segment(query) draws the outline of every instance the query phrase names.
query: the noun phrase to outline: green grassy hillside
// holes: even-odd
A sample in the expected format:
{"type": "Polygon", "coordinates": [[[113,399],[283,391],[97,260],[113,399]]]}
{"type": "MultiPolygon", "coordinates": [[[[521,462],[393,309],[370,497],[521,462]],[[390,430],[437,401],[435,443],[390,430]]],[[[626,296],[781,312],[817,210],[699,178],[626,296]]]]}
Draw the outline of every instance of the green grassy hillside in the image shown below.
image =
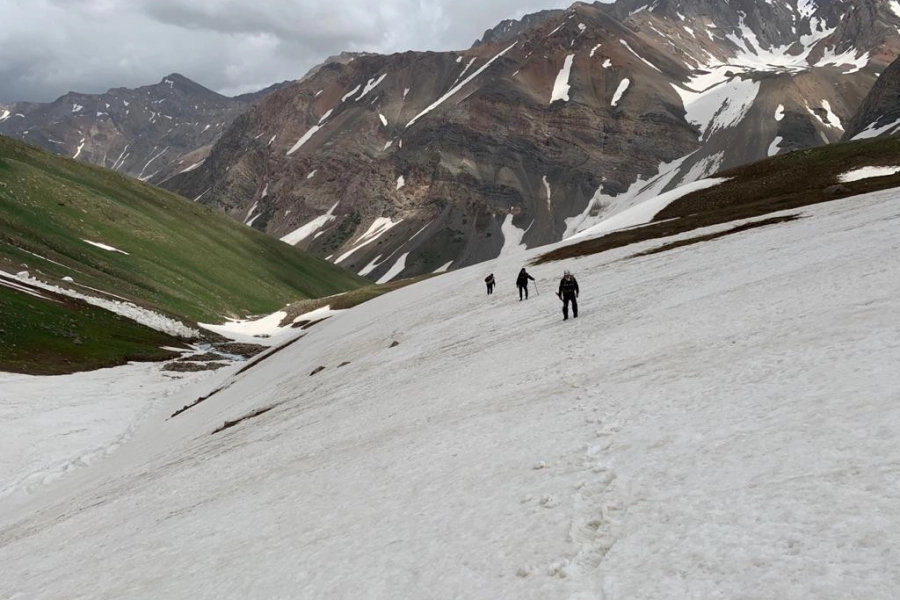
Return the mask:
{"type": "Polygon", "coordinates": [[[203,322],[222,321],[222,317],[269,313],[299,299],[326,296],[369,284],[366,280],[178,196],[106,170],[55,156],[8,138],[0,137],[0,268],[13,272],[27,268],[45,280],[72,276],[76,289],[87,286],[115,294],[167,314],[203,322]],[[123,252],[106,250],[83,241],[103,243],[123,252]]]}
{"type": "Polygon", "coordinates": [[[92,306],[83,301],[69,298],[46,291],[23,292],[7,287],[0,279],[0,371],[26,373],[34,375],[53,375],[123,364],[129,361],[161,360],[176,357],[177,353],[165,350],[162,346],[181,347],[182,343],[173,337],[148,328],[104,309],[92,306]]]}

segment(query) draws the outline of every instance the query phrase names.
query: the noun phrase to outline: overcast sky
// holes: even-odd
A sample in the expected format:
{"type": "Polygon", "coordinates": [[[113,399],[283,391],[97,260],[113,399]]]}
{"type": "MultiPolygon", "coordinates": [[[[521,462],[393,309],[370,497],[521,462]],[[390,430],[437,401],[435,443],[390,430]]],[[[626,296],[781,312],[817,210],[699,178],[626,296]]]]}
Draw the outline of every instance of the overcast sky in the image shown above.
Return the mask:
{"type": "Polygon", "coordinates": [[[575,0],[0,0],[0,104],[21,100],[50,101],[70,90],[95,94],[117,86],[134,87],[153,83],[175,71],[219,92],[232,95],[260,89],[278,81],[300,78],[310,67],[343,50],[387,53],[409,50],[448,50],[465,48],[500,21],[544,9],[567,7],[575,0]]]}

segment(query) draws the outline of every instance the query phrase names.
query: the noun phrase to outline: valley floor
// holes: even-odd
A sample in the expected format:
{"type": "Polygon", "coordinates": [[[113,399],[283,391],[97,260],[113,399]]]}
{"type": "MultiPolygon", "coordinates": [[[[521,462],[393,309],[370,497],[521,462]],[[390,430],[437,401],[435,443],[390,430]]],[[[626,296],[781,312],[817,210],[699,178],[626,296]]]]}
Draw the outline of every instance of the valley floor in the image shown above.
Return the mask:
{"type": "MultiPolygon", "coordinates": [[[[557,599],[754,598],[889,599],[900,586],[900,368],[900,199],[891,191],[809,207],[800,219],[639,258],[629,257],[671,239],[529,269],[538,280],[538,293],[520,303],[515,296],[514,274],[535,251],[427,280],[334,316],[258,366],[229,378],[223,390],[173,419],[148,418],[125,445],[104,460],[39,490],[27,505],[0,505],[0,598],[104,598],[557,599]],[[564,322],[553,291],[564,268],[572,269],[581,284],[581,315],[564,322]],[[482,279],[490,271],[498,277],[494,296],[485,296],[482,279]],[[215,434],[225,421],[248,419],[215,434]]],[[[210,382],[162,400],[166,413],[210,392],[210,382]]]]}

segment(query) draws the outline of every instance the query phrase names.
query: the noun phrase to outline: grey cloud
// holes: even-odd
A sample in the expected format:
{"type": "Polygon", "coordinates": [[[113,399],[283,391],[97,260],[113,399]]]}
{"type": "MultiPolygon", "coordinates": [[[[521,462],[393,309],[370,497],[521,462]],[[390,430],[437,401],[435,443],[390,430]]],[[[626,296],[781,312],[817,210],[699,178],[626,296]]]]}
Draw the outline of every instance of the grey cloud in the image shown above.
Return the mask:
{"type": "Polygon", "coordinates": [[[256,90],[278,81],[300,78],[308,69],[329,56],[346,50],[389,53],[410,50],[462,50],[500,21],[544,9],[566,7],[569,0],[384,0],[376,3],[369,0],[32,0],[0,0],[0,104],[20,100],[49,101],[70,90],[94,93],[121,86],[134,87],[155,82],[170,72],[179,72],[219,92],[233,94],[256,90]]]}

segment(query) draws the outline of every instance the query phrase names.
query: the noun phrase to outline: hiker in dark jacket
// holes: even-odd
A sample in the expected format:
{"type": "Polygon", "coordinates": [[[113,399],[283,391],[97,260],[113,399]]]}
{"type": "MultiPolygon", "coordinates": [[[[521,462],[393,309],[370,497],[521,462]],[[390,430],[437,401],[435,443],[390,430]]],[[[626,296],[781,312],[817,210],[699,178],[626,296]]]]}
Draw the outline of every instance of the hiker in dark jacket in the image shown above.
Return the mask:
{"type": "Polygon", "coordinates": [[[495,279],[492,273],[485,278],[485,282],[487,287],[487,294],[490,295],[492,294],[495,284],[495,279]]]}
{"type": "Polygon", "coordinates": [[[519,296],[520,302],[523,298],[523,293],[525,299],[528,299],[528,280],[534,281],[534,279],[531,275],[527,273],[525,268],[523,267],[520,271],[517,278],[516,283],[519,292],[519,296]]]}
{"type": "Polygon", "coordinates": [[[569,270],[565,270],[564,275],[559,284],[558,296],[563,301],[563,310],[564,320],[568,320],[568,306],[570,302],[572,304],[573,318],[577,318],[578,314],[577,298],[579,293],[579,287],[577,281],[569,270]]]}

